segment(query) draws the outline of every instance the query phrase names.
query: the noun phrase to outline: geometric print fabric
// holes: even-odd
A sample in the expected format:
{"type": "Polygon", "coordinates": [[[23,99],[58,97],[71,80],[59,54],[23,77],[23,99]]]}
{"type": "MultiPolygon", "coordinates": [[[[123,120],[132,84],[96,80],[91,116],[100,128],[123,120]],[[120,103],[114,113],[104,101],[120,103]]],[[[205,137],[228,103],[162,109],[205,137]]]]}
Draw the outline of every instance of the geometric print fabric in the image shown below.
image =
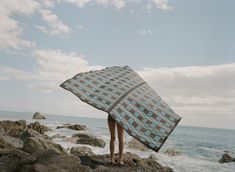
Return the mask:
{"type": "Polygon", "coordinates": [[[88,72],[80,73],[62,83],[60,86],[76,95],[80,99],[96,108],[109,113],[115,121],[119,123],[125,130],[129,134],[150,148],[157,152],[177,125],[182,118],[172,110],[150,86],[134,71],[130,67],[126,66],[122,67],[115,66],[99,70],[97,70],[88,72]]]}

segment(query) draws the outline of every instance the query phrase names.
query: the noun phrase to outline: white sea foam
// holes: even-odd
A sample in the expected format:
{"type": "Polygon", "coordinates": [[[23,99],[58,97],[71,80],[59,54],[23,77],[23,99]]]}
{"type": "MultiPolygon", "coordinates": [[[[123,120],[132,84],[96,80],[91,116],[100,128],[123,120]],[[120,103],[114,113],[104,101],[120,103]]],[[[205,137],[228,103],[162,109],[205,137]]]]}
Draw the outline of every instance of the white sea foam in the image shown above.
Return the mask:
{"type": "Polygon", "coordinates": [[[164,154],[159,153],[157,157],[160,163],[167,166],[168,166],[175,170],[173,171],[180,172],[189,172],[187,171],[194,172],[202,172],[200,171],[207,172],[230,172],[234,172],[235,168],[235,164],[221,164],[217,161],[212,161],[204,159],[194,158],[183,155],[176,156],[172,157],[164,154]]]}

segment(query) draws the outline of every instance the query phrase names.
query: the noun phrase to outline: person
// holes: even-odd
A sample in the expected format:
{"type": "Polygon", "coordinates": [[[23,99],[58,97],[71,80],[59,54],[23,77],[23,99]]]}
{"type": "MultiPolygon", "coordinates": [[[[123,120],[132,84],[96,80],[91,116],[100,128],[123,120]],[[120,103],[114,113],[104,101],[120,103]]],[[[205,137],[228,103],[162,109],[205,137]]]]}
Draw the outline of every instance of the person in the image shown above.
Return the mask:
{"type": "Polygon", "coordinates": [[[119,147],[119,157],[118,164],[123,164],[123,160],[122,162],[123,157],[124,141],[124,130],[121,125],[120,125],[112,118],[110,114],[108,116],[108,123],[110,134],[110,164],[114,164],[115,160],[114,156],[115,146],[115,138],[116,138],[115,134],[116,126],[117,126],[118,135],[119,147]]]}

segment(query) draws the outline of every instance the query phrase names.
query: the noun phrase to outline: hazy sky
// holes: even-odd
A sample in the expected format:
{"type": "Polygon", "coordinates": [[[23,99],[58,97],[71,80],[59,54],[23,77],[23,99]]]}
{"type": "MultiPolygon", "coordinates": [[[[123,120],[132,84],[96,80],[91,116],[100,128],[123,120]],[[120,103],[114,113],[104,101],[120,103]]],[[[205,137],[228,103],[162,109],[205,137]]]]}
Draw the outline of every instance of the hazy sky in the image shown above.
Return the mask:
{"type": "Polygon", "coordinates": [[[87,105],[67,91],[59,87],[60,83],[80,72],[97,69],[115,65],[129,65],[138,72],[177,113],[184,118],[179,124],[197,126],[227,128],[235,128],[235,21],[235,1],[231,0],[19,0],[0,1],[0,110],[27,111],[33,112],[38,111],[44,113],[66,115],[73,115],[91,117],[106,118],[107,114],[87,105]]]}

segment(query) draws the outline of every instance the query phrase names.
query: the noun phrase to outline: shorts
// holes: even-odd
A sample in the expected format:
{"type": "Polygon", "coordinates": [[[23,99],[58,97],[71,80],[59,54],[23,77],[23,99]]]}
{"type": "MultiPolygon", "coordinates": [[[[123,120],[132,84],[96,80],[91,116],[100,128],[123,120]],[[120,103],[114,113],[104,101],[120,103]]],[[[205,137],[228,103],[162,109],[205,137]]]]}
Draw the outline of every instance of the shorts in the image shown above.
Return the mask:
{"type": "Polygon", "coordinates": [[[115,122],[115,121],[111,116],[109,113],[107,120],[110,122],[115,122]]]}

